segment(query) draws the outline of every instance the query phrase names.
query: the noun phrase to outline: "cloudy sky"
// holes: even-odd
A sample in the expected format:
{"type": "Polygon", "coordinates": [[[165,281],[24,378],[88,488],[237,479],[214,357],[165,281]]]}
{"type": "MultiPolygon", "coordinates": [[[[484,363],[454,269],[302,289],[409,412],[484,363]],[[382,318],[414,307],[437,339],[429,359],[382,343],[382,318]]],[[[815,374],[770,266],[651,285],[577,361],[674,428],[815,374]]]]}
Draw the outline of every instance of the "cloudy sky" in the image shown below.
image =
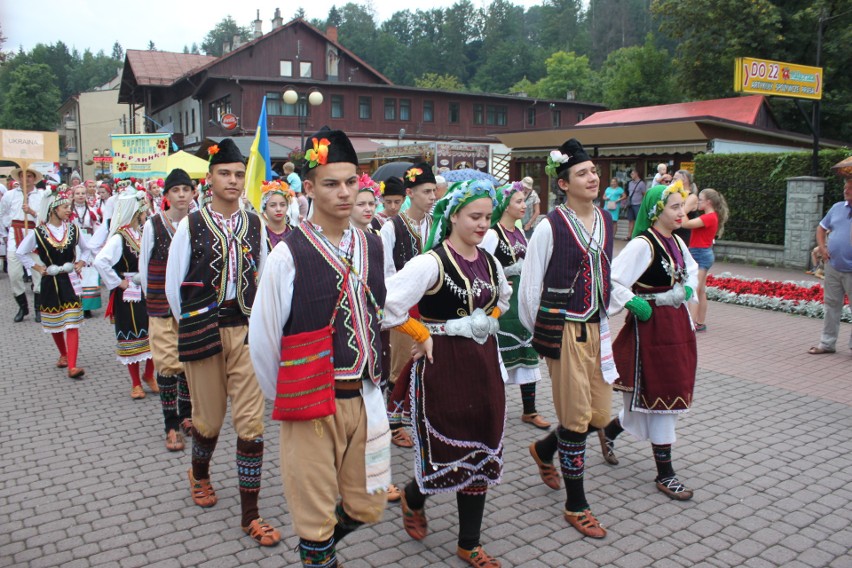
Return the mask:
{"type": "MultiPolygon", "coordinates": [[[[158,50],[181,51],[185,45],[201,44],[208,31],[229,14],[241,25],[250,25],[259,9],[264,33],[271,31],[271,21],[276,7],[280,7],[285,23],[293,17],[299,5],[278,0],[257,0],[246,2],[237,2],[221,0],[150,0],[138,3],[101,0],[80,0],[70,1],[48,0],[0,0],[0,25],[7,40],[3,50],[12,51],[21,46],[27,51],[38,43],[53,43],[60,40],[82,52],[87,48],[95,52],[102,49],[109,54],[115,41],[119,41],[124,49],[147,49],[148,41],[153,41],[158,50]]],[[[378,23],[383,21],[402,8],[417,9],[452,6],[456,0],[435,0],[407,5],[394,0],[373,0],[359,3],[372,5],[378,23]]],[[[326,18],[332,3],[307,3],[303,4],[307,18],[326,18]]],[[[513,4],[527,6],[540,4],[542,0],[513,0],[513,4]]],[[[471,0],[476,7],[491,3],[484,0],[471,0]]],[[[339,7],[345,4],[345,0],[334,2],[339,7]]]]}

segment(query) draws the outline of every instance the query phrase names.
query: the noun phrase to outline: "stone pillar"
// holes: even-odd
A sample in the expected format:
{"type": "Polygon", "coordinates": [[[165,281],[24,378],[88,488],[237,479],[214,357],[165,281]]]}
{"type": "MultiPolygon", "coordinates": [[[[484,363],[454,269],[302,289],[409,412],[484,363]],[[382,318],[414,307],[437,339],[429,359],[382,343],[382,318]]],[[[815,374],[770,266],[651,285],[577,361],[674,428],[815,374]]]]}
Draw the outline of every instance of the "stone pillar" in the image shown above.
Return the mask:
{"type": "Polygon", "coordinates": [[[816,229],[823,216],[823,201],[825,186],[825,177],[804,177],[787,178],[787,191],[784,251],[784,266],[792,268],[802,269],[807,267],[810,253],[815,245],[815,239],[816,229]]]}

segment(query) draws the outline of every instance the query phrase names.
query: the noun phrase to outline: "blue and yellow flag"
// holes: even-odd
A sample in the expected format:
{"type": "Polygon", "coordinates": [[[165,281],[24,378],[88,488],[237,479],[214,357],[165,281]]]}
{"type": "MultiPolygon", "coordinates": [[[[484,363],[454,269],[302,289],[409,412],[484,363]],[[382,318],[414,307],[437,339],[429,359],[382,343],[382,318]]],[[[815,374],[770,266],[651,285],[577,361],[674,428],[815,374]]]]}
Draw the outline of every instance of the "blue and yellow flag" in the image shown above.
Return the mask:
{"type": "Polygon", "coordinates": [[[267,128],[266,98],[264,95],[261,113],[259,117],[256,135],[251,147],[248,158],[245,183],[247,197],[257,212],[261,213],[261,186],[263,181],[270,181],[273,175],[272,171],[267,128]]]}

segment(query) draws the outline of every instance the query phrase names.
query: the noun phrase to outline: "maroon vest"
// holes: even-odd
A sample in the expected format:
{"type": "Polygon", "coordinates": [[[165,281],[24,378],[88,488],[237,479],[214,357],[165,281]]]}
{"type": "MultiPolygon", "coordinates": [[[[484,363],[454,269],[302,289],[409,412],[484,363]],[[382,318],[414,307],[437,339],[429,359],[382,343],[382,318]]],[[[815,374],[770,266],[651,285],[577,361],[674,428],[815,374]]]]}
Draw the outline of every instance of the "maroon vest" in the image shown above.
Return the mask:
{"type": "Polygon", "coordinates": [[[153,246],[147,268],[147,288],[145,292],[149,317],[167,317],[171,314],[165,291],[165,285],[166,269],[170,244],[172,240],[172,236],[167,229],[160,213],[150,218],[154,236],[153,246]]]}

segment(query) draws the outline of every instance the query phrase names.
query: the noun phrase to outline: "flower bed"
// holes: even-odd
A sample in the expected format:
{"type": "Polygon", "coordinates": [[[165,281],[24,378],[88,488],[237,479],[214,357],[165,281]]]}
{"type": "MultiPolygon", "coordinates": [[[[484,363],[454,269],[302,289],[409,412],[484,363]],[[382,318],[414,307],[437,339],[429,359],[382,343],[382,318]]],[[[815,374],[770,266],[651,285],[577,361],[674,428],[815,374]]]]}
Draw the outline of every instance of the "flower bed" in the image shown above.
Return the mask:
{"type": "MultiPolygon", "coordinates": [[[[707,296],[710,300],[784,312],[816,318],[822,318],[824,314],[823,297],[823,286],[819,283],[786,281],[782,282],[738,277],[726,272],[716,276],[707,274],[707,296]]],[[[841,315],[842,321],[852,322],[852,312],[847,296],[841,315]]]]}

